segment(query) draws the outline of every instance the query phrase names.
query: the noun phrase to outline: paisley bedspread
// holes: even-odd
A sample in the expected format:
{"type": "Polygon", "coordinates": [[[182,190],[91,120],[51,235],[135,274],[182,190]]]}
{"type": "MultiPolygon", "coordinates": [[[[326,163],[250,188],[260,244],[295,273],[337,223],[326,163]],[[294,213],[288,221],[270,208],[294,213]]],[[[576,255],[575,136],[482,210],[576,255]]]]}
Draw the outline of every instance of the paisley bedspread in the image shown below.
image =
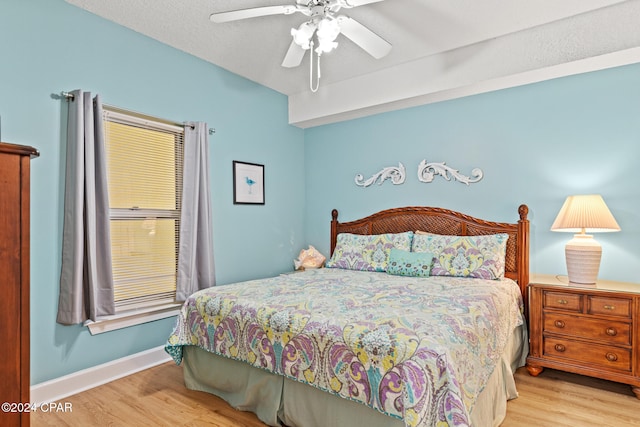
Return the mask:
{"type": "Polygon", "coordinates": [[[182,346],[191,345],[303,382],[333,394],[362,403],[393,417],[402,418],[407,426],[469,425],[469,415],[478,396],[495,367],[514,328],[522,323],[522,298],[516,283],[508,279],[491,280],[445,277],[410,278],[379,273],[324,268],[266,279],[215,287],[195,293],[186,301],[165,349],[179,365],[182,359],[182,346]]]}

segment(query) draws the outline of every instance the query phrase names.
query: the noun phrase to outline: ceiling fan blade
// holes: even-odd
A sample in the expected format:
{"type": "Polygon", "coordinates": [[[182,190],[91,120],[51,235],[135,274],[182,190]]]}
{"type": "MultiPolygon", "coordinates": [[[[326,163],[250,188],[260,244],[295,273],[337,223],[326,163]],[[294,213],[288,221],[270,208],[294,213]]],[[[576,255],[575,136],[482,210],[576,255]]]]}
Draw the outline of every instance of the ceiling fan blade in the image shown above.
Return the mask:
{"type": "Polygon", "coordinates": [[[346,16],[338,16],[338,21],[340,26],[340,30],[342,34],[351,40],[372,56],[378,60],[388,54],[392,47],[392,45],[363,25],[353,19],[346,16]]]}
{"type": "Polygon", "coordinates": [[[293,41],[292,41],[281,65],[288,68],[292,68],[296,67],[300,65],[305,54],[306,50],[304,49],[293,41]]]}
{"type": "Polygon", "coordinates": [[[343,5],[341,7],[350,8],[368,4],[375,3],[383,1],[384,0],[342,0],[343,5]]]}
{"type": "Polygon", "coordinates": [[[216,13],[210,15],[210,21],[217,23],[221,23],[256,17],[281,14],[288,15],[299,11],[299,7],[296,5],[281,5],[279,6],[270,6],[238,10],[226,12],[216,13]]]}

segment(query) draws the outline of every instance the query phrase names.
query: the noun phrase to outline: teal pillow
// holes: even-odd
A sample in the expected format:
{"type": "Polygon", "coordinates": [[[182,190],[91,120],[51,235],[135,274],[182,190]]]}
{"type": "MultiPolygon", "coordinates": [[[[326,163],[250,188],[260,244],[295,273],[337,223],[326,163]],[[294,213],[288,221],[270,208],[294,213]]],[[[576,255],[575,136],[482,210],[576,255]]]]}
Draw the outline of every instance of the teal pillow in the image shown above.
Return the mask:
{"type": "Polygon", "coordinates": [[[431,266],[434,258],[431,253],[421,252],[413,252],[401,250],[394,248],[390,252],[387,267],[387,273],[400,276],[423,277],[428,277],[430,274],[431,266]]]}

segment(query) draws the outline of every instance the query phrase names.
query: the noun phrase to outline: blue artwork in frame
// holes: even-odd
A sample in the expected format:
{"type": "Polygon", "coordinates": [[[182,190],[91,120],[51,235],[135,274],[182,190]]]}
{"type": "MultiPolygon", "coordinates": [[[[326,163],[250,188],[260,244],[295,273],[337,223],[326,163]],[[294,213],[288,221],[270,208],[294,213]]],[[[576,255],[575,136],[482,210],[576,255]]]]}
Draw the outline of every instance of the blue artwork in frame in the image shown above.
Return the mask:
{"type": "Polygon", "coordinates": [[[254,204],[265,205],[264,175],[264,165],[237,161],[233,161],[233,188],[234,204],[254,204]]]}

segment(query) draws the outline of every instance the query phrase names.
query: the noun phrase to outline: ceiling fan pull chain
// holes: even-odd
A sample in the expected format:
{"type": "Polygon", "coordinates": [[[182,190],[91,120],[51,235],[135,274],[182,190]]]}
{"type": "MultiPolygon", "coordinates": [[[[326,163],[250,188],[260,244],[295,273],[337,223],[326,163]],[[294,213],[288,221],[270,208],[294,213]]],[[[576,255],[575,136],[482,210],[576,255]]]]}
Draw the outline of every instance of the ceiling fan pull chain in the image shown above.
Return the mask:
{"type": "Polygon", "coordinates": [[[314,55],[313,42],[312,40],[310,43],[310,89],[313,93],[317,92],[319,87],[320,73],[320,54],[317,54],[317,63],[316,84],[314,89],[313,82],[313,59],[314,55]]]}

